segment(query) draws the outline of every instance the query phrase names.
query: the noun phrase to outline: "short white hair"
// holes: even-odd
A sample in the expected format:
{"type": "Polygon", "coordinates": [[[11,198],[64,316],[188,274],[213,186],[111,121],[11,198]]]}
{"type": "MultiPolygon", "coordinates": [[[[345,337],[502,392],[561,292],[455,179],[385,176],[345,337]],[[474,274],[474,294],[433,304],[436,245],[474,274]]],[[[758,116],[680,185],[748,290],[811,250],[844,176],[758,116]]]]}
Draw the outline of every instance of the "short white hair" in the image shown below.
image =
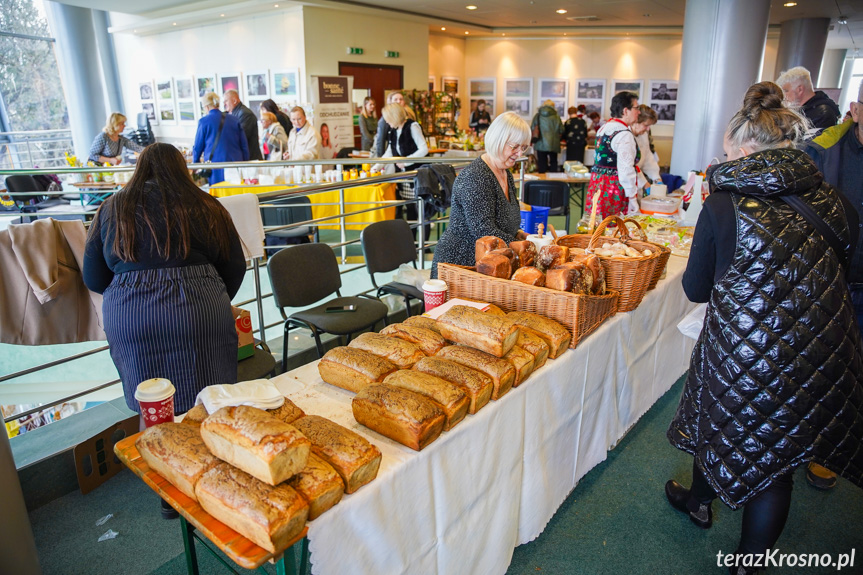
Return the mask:
{"type": "Polygon", "coordinates": [[[514,112],[510,111],[497,116],[490,125],[486,132],[484,140],[486,150],[492,158],[499,160],[508,156],[504,149],[507,144],[516,144],[526,146],[530,143],[531,131],[528,123],[514,112]]]}
{"type": "Polygon", "coordinates": [[[789,85],[796,87],[801,85],[809,91],[813,91],[814,90],[810,72],[805,67],[798,66],[782,72],[776,82],[781,87],[789,85]]]}

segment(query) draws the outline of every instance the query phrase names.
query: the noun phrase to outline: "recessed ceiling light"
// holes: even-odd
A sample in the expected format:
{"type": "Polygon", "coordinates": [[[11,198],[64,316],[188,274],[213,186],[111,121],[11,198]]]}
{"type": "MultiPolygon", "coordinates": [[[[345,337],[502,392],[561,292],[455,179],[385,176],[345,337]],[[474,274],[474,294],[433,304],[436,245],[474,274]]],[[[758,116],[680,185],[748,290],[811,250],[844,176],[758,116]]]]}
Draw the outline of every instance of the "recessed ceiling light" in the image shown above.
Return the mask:
{"type": "Polygon", "coordinates": [[[225,15],[223,12],[221,15],[220,13],[220,17],[225,17],[225,15]]]}
{"type": "Polygon", "coordinates": [[[469,35],[469,31],[465,31],[465,35],[469,35]]]}
{"type": "Polygon", "coordinates": [[[279,6],[279,4],[274,4],[274,8],[278,8],[279,6]]]}
{"type": "Polygon", "coordinates": [[[502,36],[505,36],[507,34],[503,33],[502,32],[502,36]]]}
{"type": "Polygon", "coordinates": [[[556,13],[560,14],[564,14],[568,12],[567,11],[566,9],[560,9],[556,10],[556,13]]]}
{"type": "Polygon", "coordinates": [[[566,36],[568,34],[564,33],[563,36],[566,36]]]}
{"type": "Polygon", "coordinates": [[[837,23],[840,25],[847,25],[848,21],[846,17],[841,15],[840,15],[837,20],[837,23]]]}
{"type": "Polygon", "coordinates": [[[173,26],[177,26],[177,23],[175,22],[172,23],[173,26]]]}
{"type": "Polygon", "coordinates": [[[445,31],[446,29],[446,27],[441,27],[441,31],[445,31]]]}
{"type": "Polygon", "coordinates": [[[788,7],[793,7],[797,5],[797,3],[795,2],[787,2],[783,4],[783,6],[788,7]]]}
{"type": "Polygon", "coordinates": [[[470,5],[466,6],[466,9],[471,10],[476,10],[477,8],[477,6],[473,5],[470,5]]]}

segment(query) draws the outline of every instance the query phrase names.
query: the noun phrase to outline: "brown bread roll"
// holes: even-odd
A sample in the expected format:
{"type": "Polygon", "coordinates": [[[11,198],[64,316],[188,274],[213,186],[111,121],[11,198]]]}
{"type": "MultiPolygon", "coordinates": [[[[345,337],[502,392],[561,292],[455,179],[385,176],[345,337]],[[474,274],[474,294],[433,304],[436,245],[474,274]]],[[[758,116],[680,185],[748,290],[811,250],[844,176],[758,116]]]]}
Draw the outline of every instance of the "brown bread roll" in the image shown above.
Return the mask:
{"type": "Polygon", "coordinates": [[[498,254],[503,255],[510,260],[511,267],[511,271],[514,272],[521,266],[520,261],[518,256],[515,251],[508,247],[506,248],[499,248],[488,253],[493,254],[498,254]]]}
{"type": "Polygon", "coordinates": [[[524,349],[533,355],[535,359],[535,364],[534,371],[542,367],[546,361],[548,357],[550,349],[549,345],[540,337],[531,331],[524,329],[519,330],[520,336],[516,345],[524,349]]]}
{"type": "Polygon", "coordinates": [[[307,520],[309,509],[308,503],[288,483],[271,486],[226,463],[221,463],[203,475],[196,486],[196,494],[202,508],[215,518],[261,547],[275,554],[279,554],[287,548],[289,543],[301,533],[307,520]]]}
{"type": "Polygon", "coordinates": [[[388,360],[401,369],[409,369],[425,355],[416,345],[401,339],[375,333],[362,333],[349,343],[349,347],[363,350],[388,360]]]}
{"type": "Polygon", "coordinates": [[[446,418],[444,430],[448,431],[457,424],[466,416],[470,402],[465,392],[458,386],[435,376],[415,370],[401,370],[392,374],[385,379],[384,384],[393,385],[422,395],[434,401],[443,408],[446,418]]]}
{"type": "Polygon", "coordinates": [[[510,242],[509,247],[517,254],[521,267],[534,266],[537,255],[538,255],[536,245],[532,242],[525,240],[523,241],[518,241],[510,242]]]}
{"type": "Polygon", "coordinates": [[[577,254],[570,257],[571,261],[584,264],[590,271],[592,276],[591,291],[592,295],[604,295],[606,290],[605,271],[600,258],[594,254],[577,254]]]}
{"type": "Polygon", "coordinates": [[[305,468],[311,445],[308,439],[294,427],[273,417],[263,410],[248,406],[222,407],[202,422],[200,429],[203,440],[214,455],[270,485],[277,485],[305,468]]]}
{"type": "Polygon", "coordinates": [[[573,270],[576,274],[573,278],[573,284],[571,290],[574,293],[585,295],[591,294],[593,279],[592,271],[582,262],[574,261],[569,261],[554,267],[573,270]]]}
{"type": "Polygon", "coordinates": [[[455,362],[437,357],[422,358],[412,369],[435,376],[459,386],[467,395],[469,402],[468,413],[473,414],[483,407],[490,401],[493,388],[493,381],[488,375],[455,362]]]}
{"type": "Polygon", "coordinates": [[[544,271],[551,269],[555,266],[566,262],[569,256],[569,248],[565,246],[553,245],[542,246],[536,260],[536,267],[544,271]]]}
{"type": "Polygon", "coordinates": [[[488,314],[472,307],[456,305],[451,308],[438,318],[442,336],[448,340],[470,346],[498,357],[504,356],[515,343],[518,337],[517,329],[508,322],[505,317],[488,314]]]}
{"type": "Polygon", "coordinates": [[[543,339],[550,346],[549,358],[554,359],[564,352],[568,347],[571,341],[571,334],[564,326],[557,322],[539,315],[528,312],[510,312],[506,318],[521,329],[527,329],[543,339]]]}
{"type": "Polygon", "coordinates": [[[536,267],[522,267],[517,270],[511,279],[522,283],[539,287],[545,287],[547,282],[546,275],[536,267]]]}
{"type": "Polygon", "coordinates": [[[477,262],[477,272],[489,276],[506,279],[511,276],[511,261],[505,256],[501,254],[488,253],[477,262]]]}
{"type": "Polygon", "coordinates": [[[574,286],[576,286],[576,280],[580,277],[580,273],[574,269],[561,266],[557,266],[547,271],[546,276],[546,287],[561,291],[572,291],[574,286]]]}
{"type": "Polygon", "coordinates": [[[436,320],[426,316],[421,315],[417,316],[411,316],[406,318],[402,323],[413,326],[419,327],[433,331],[437,333],[440,333],[438,324],[436,320]]]}
{"type": "Polygon", "coordinates": [[[495,236],[484,236],[475,241],[475,262],[477,263],[489,252],[493,250],[506,247],[506,243],[501,239],[495,236]]]}
{"type": "Polygon", "coordinates": [[[266,410],[268,414],[286,423],[290,424],[301,417],[305,416],[305,412],[289,399],[285,397],[285,401],[282,406],[272,409],[266,410]]]}
{"type": "Polygon", "coordinates": [[[294,424],[312,443],[312,452],[326,461],[338,472],[345,486],[345,492],[350,494],[371,481],[376,477],[381,461],[381,452],[360,435],[323,417],[312,415],[308,415],[297,420],[294,424]]]}
{"type": "Polygon", "coordinates": [[[211,453],[203,442],[198,426],[178,423],[164,423],[146,429],[136,441],[136,447],[144,460],[151,469],[166,479],[188,497],[197,500],[195,492],[195,484],[205,472],[219,464],[220,460],[211,453]]]}
{"type": "Polygon", "coordinates": [[[308,520],[313,520],[338,503],[341,499],[344,492],[344,485],[341,478],[332,466],[314,454],[310,454],[305,468],[291,479],[287,483],[305,499],[309,506],[308,520]]]}
{"type": "Polygon", "coordinates": [[[369,385],[383,381],[386,376],[398,369],[396,365],[379,356],[357,348],[344,346],[332,349],[325,354],[317,366],[323,382],[354,392],[360,391],[369,385]]]}
{"type": "Polygon", "coordinates": [[[440,333],[427,329],[404,323],[398,323],[387,326],[380,331],[381,334],[399,338],[417,345],[426,356],[433,356],[441,349],[447,345],[446,341],[440,333]]]}
{"type": "Polygon", "coordinates": [[[203,404],[198,404],[188,411],[183,418],[182,423],[195,425],[199,425],[209,414],[203,404]]]}
{"type": "Polygon", "coordinates": [[[352,401],[352,408],[355,419],[364,426],[417,451],[421,450],[439,436],[443,429],[446,417],[442,408],[433,401],[424,396],[396,386],[385,384],[378,384],[367,388],[358,394],[352,401]]]}
{"type": "Polygon", "coordinates": [[[462,346],[449,346],[440,351],[436,357],[450,360],[481,372],[491,377],[493,385],[492,399],[497,400],[512,388],[515,378],[515,369],[510,362],[470,347],[462,346]]]}
{"type": "Polygon", "coordinates": [[[530,376],[535,367],[535,360],[533,355],[516,345],[503,357],[512,364],[516,372],[516,376],[513,387],[517,387],[530,376]]]}

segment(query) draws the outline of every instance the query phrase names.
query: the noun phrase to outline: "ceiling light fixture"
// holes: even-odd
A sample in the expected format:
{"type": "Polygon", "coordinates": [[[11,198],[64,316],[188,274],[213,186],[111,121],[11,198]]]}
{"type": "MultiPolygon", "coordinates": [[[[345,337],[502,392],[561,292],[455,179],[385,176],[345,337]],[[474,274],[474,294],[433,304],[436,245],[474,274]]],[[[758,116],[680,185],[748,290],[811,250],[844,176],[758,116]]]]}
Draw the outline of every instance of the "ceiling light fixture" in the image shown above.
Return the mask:
{"type": "Polygon", "coordinates": [[[220,17],[225,17],[225,15],[223,12],[221,15],[220,13],[220,17]]]}
{"type": "Polygon", "coordinates": [[[173,26],[177,26],[177,23],[175,22],[172,23],[173,26]]]}
{"type": "Polygon", "coordinates": [[[465,31],[465,35],[469,35],[469,31],[465,31]]]}
{"type": "Polygon", "coordinates": [[[274,4],[274,8],[278,8],[279,6],[279,4],[274,4]]]}
{"type": "Polygon", "coordinates": [[[560,9],[556,10],[556,13],[561,14],[566,14],[567,12],[567,10],[565,9],[560,9]]]}
{"type": "Polygon", "coordinates": [[[787,2],[782,5],[785,7],[793,7],[797,5],[797,3],[795,2],[787,2]]]}
{"type": "Polygon", "coordinates": [[[476,10],[477,8],[477,6],[473,5],[470,5],[466,6],[466,9],[471,10],[476,10]]]}
{"type": "Polygon", "coordinates": [[[840,15],[837,20],[837,23],[840,25],[847,25],[848,22],[847,17],[840,15]]]}
{"type": "Polygon", "coordinates": [[[446,31],[446,27],[441,27],[441,31],[446,31]]]}

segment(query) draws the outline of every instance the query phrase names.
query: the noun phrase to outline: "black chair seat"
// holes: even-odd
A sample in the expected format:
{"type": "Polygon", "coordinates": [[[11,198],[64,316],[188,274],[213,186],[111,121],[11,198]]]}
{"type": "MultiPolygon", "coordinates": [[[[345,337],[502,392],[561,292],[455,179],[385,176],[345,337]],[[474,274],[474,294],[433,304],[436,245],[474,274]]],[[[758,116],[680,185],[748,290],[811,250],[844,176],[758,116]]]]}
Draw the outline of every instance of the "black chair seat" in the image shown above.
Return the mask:
{"type": "Polygon", "coordinates": [[[388,312],[388,307],[380,301],[367,298],[355,297],[339,297],[328,301],[323,304],[292,314],[289,318],[313,325],[326,332],[337,335],[346,335],[362,330],[386,317],[388,312]],[[352,312],[328,313],[325,308],[346,306],[347,305],[356,305],[356,310],[352,312]]]}
{"type": "Polygon", "coordinates": [[[411,299],[417,299],[424,302],[423,292],[412,285],[396,282],[391,282],[379,287],[375,279],[375,273],[386,273],[397,269],[403,264],[410,263],[416,268],[417,252],[413,232],[406,220],[398,219],[376,222],[366,227],[361,233],[361,242],[367,269],[373,285],[377,290],[377,295],[386,294],[398,295],[404,298],[406,314],[411,315],[411,299]]]}
{"type": "Polygon", "coordinates": [[[413,285],[396,282],[391,282],[380,286],[378,293],[401,295],[402,297],[407,296],[424,301],[424,292],[413,285]]]}

